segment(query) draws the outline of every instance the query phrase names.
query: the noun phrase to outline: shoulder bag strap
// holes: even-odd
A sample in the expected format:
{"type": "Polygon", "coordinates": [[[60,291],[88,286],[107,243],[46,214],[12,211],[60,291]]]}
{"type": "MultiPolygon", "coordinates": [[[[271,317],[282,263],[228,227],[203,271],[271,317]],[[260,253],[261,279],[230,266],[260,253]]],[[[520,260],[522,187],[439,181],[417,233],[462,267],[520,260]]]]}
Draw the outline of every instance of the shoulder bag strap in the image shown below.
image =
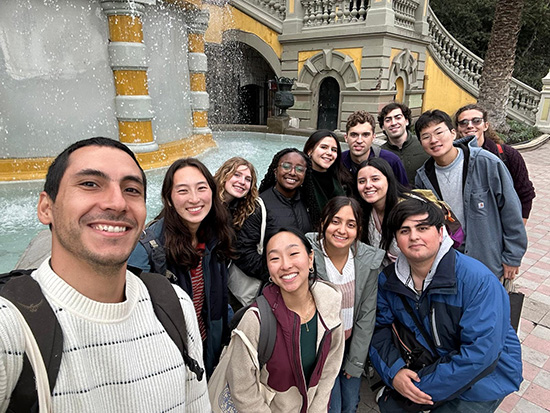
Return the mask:
{"type": "Polygon", "coordinates": [[[429,346],[431,351],[433,352],[433,355],[437,357],[439,354],[434,343],[432,339],[425,330],[423,326],[417,318],[410,305],[407,299],[403,295],[399,295],[407,312],[412,318],[414,323],[418,329],[429,346]]]}
{"type": "Polygon", "coordinates": [[[262,214],[261,231],[260,236],[261,234],[260,240],[257,246],[257,250],[259,255],[262,255],[263,253],[265,235],[267,219],[267,211],[265,205],[263,201],[259,196],[257,200],[260,206],[262,214]]]}

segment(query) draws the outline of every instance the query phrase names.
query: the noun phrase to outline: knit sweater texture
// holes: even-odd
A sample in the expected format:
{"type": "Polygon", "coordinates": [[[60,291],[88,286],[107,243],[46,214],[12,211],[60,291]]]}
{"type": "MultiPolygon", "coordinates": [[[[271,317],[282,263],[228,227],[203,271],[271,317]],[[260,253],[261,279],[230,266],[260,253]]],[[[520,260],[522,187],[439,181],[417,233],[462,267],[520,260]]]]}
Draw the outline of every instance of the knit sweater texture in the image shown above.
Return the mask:
{"type": "MultiPolygon", "coordinates": [[[[135,275],[126,271],[125,301],[118,303],[104,303],[91,300],[78,292],[53,272],[47,259],[32,275],[40,285],[62,328],[64,338],[61,365],[52,397],[53,412],[201,412],[210,411],[206,380],[198,381],[195,375],[186,368],[181,354],[155,315],[150,297],[146,287],[135,275]]],[[[6,411],[11,394],[21,373],[25,343],[22,330],[12,310],[6,306],[5,298],[0,298],[0,412],[6,411]]],[[[187,345],[190,356],[202,365],[202,344],[192,302],[182,289],[174,286],[181,303],[187,328],[187,345]]]]}

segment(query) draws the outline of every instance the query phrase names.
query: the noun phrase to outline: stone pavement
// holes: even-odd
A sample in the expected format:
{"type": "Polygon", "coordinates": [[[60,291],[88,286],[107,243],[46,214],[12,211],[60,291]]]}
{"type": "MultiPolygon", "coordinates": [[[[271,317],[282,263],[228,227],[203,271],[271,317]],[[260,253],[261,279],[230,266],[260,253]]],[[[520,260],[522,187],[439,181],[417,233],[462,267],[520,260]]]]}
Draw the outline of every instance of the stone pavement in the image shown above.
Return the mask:
{"type": "MultiPolygon", "coordinates": [[[[519,391],[508,396],[499,407],[497,413],[537,413],[550,411],[550,141],[539,148],[528,152],[522,152],[537,194],[527,226],[529,244],[516,283],[517,289],[525,294],[525,299],[520,328],[520,340],[522,344],[523,372],[524,380],[519,391]]],[[[358,412],[367,413],[379,411],[374,401],[374,395],[369,388],[369,381],[364,377],[361,394],[361,401],[358,412]]]]}

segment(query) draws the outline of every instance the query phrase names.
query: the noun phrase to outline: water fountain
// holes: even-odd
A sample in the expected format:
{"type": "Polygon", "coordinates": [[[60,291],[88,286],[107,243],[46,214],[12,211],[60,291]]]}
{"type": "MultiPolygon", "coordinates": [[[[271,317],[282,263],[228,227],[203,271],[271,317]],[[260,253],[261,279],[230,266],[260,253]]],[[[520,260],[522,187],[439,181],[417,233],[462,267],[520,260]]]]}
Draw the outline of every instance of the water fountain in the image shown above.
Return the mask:
{"type": "MultiPolygon", "coordinates": [[[[213,172],[233,151],[233,147],[246,148],[244,155],[256,165],[261,178],[274,152],[285,146],[303,146],[301,138],[282,141],[282,135],[254,134],[239,132],[211,132],[206,121],[209,104],[205,81],[206,59],[204,52],[204,34],[208,24],[208,13],[193,5],[182,7],[183,1],[127,0],[25,0],[0,2],[0,181],[6,181],[0,185],[0,272],[11,270],[34,235],[44,228],[36,218],[36,204],[43,182],[34,180],[43,178],[53,157],[72,142],[92,136],[106,136],[119,139],[133,148],[144,168],[168,165],[178,157],[195,155],[214,145],[213,134],[221,147],[210,151],[200,157],[213,172]],[[254,145],[247,145],[251,139],[266,138],[254,145]]],[[[160,209],[160,187],[165,170],[148,170],[149,185],[148,218],[152,218],[160,209]]]]}

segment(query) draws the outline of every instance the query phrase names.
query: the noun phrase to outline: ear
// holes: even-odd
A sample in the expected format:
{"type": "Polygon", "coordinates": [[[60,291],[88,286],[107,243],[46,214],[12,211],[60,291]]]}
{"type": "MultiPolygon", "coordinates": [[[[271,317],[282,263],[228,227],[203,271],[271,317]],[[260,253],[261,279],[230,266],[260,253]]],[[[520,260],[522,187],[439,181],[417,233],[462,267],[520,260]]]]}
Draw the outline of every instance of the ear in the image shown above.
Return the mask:
{"type": "Polygon", "coordinates": [[[456,128],[455,130],[454,128],[450,130],[451,133],[453,137],[453,141],[456,140],[457,136],[456,128]]]}
{"type": "Polygon", "coordinates": [[[443,228],[444,226],[442,225],[439,230],[439,243],[441,244],[443,240],[443,235],[444,231],[443,228]]]}
{"type": "Polygon", "coordinates": [[[314,258],[314,252],[312,251],[309,255],[308,259],[309,263],[309,267],[310,269],[313,268],[314,258]]]}
{"type": "Polygon", "coordinates": [[[49,225],[53,223],[53,202],[49,195],[46,192],[42,191],[39,196],[39,199],[37,208],[37,212],[38,218],[43,225],[49,225]]]}
{"type": "Polygon", "coordinates": [[[490,126],[489,122],[484,122],[484,128],[483,130],[484,132],[487,131],[489,126],[490,126]]]}

